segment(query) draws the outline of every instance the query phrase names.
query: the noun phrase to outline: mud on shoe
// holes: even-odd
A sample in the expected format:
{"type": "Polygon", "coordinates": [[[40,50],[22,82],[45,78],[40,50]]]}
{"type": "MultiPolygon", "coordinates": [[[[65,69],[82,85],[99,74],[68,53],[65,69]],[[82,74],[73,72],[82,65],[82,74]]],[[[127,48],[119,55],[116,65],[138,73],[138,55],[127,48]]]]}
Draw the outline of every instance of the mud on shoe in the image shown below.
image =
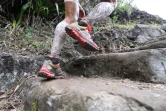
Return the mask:
{"type": "Polygon", "coordinates": [[[99,49],[99,48],[96,44],[92,39],[89,33],[90,29],[91,31],[91,26],[86,23],[86,21],[79,19],[78,21],[71,24],[67,26],[66,26],[65,30],[68,35],[79,42],[80,46],[81,46],[85,49],[91,51],[98,51],[99,49]]]}
{"type": "Polygon", "coordinates": [[[63,72],[60,66],[60,62],[59,58],[55,58],[47,57],[46,60],[45,60],[43,65],[38,73],[38,76],[41,77],[49,79],[62,79],[66,78],[66,76],[65,72],[63,72]]]}

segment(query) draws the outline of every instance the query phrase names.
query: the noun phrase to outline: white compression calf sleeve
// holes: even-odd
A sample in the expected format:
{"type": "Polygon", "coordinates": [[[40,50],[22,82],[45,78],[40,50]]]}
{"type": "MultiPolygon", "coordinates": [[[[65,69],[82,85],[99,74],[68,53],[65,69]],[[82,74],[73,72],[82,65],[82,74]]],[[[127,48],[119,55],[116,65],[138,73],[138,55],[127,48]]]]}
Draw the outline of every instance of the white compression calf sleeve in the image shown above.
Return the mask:
{"type": "Polygon", "coordinates": [[[63,45],[66,39],[67,33],[66,35],[65,28],[68,24],[65,22],[63,21],[59,23],[56,27],[54,33],[54,37],[53,44],[51,49],[51,53],[57,55],[58,56],[59,55],[63,45]]]}
{"type": "Polygon", "coordinates": [[[90,25],[93,25],[93,23],[102,21],[104,19],[114,11],[115,7],[115,5],[109,2],[102,2],[100,3],[93,8],[91,12],[86,16],[88,17],[85,17],[90,25]]]}

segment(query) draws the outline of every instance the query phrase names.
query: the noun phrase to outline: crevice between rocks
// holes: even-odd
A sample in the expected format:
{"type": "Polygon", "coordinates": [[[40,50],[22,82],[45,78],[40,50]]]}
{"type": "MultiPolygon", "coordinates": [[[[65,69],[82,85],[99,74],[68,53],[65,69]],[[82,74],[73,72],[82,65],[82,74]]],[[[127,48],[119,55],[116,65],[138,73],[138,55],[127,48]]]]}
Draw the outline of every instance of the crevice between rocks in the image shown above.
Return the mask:
{"type": "Polygon", "coordinates": [[[140,106],[140,107],[144,107],[146,110],[147,111],[154,111],[154,109],[150,106],[149,106],[146,104],[136,99],[131,97],[127,97],[120,94],[108,93],[109,94],[122,97],[124,99],[127,101],[127,104],[131,110],[132,111],[133,111],[135,110],[132,110],[131,105],[132,104],[134,104],[131,102],[134,102],[140,106]]]}

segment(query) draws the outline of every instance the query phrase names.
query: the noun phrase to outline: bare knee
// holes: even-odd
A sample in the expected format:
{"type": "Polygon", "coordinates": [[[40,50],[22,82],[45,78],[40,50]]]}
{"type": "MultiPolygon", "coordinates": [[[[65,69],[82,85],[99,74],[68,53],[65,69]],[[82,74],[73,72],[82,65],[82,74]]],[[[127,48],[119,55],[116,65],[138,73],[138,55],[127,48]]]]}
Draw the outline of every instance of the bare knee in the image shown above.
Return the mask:
{"type": "Polygon", "coordinates": [[[79,1],[75,0],[65,0],[65,20],[64,21],[68,23],[72,23],[76,21],[78,19],[79,13],[79,6],[77,2],[79,1]]]}

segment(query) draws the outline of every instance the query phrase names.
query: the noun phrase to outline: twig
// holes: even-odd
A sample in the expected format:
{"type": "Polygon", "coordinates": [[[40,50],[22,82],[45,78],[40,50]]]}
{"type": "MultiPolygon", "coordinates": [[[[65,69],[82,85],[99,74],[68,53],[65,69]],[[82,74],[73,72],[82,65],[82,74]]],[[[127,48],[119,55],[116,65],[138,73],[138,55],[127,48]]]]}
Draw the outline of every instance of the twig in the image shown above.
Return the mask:
{"type": "Polygon", "coordinates": [[[16,110],[18,109],[13,105],[13,103],[12,102],[9,102],[12,107],[16,110]]]}
{"type": "Polygon", "coordinates": [[[0,95],[0,100],[3,99],[7,97],[6,95],[2,95],[1,97],[0,95]]]}
{"type": "MultiPolygon", "coordinates": [[[[30,78],[35,77],[37,77],[35,75],[31,75],[31,76],[26,77],[28,78],[23,79],[21,83],[15,87],[14,91],[12,93],[9,97],[8,99],[10,99],[12,96],[13,98],[13,96],[17,91],[20,87],[20,85],[21,87],[23,83],[30,78]]],[[[21,79],[22,79],[22,78],[21,77],[21,79]]]]}

